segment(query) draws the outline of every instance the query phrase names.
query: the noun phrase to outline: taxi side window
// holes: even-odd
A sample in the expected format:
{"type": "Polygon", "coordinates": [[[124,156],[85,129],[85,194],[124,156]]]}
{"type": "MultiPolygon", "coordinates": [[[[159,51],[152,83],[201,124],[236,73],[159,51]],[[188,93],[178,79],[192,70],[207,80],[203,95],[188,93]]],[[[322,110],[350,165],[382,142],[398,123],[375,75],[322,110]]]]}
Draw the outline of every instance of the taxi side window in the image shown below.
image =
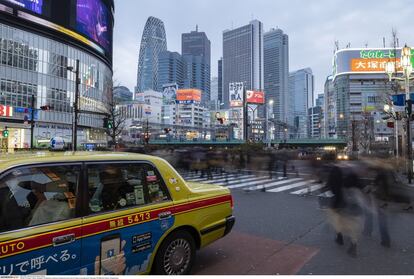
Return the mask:
{"type": "Polygon", "coordinates": [[[12,171],[0,180],[0,232],[9,231],[36,225],[65,220],[75,217],[76,199],[76,191],[79,180],[80,166],[60,166],[30,167],[16,169],[12,171]]]}
{"type": "Polygon", "coordinates": [[[158,172],[153,166],[143,163],[113,164],[88,165],[88,181],[89,203],[89,212],[94,213],[109,211],[159,202],[165,201],[170,199],[166,186],[158,172]]]}

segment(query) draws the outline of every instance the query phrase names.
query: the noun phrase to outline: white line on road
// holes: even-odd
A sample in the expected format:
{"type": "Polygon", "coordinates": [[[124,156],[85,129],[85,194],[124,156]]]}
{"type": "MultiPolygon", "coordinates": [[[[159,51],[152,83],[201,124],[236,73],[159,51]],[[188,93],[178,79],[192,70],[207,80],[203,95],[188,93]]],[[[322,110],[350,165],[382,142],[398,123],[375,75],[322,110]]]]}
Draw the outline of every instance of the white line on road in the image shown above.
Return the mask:
{"type": "Polygon", "coordinates": [[[291,192],[291,194],[300,195],[304,194],[308,194],[318,190],[324,187],[326,185],[321,184],[318,184],[314,185],[310,187],[305,188],[297,191],[291,192]]]}
{"type": "Polygon", "coordinates": [[[258,186],[247,188],[249,190],[255,190],[262,189],[263,187],[267,189],[268,188],[279,185],[281,185],[289,183],[300,180],[304,180],[300,178],[295,178],[293,179],[287,179],[280,180],[276,182],[268,184],[262,186],[258,186]]]}
{"type": "Polygon", "coordinates": [[[306,185],[310,183],[314,183],[314,181],[302,181],[297,183],[284,186],[279,187],[272,189],[266,190],[269,192],[280,192],[288,190],[299,187],[306,185]]]}

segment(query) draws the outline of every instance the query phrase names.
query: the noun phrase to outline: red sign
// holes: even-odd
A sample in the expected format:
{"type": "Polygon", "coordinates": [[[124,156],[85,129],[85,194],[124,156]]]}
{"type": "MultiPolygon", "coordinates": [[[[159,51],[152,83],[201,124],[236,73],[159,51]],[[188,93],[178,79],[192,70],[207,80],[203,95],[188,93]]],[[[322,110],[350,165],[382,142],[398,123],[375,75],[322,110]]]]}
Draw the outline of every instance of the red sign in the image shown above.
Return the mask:
{"type": "Polygon", "coordinates": [[[13,116],[13,107],[10,106],[0,105],[0,117],[9,117],[13,116]]]}
{"type": "Polygon", "coordinates": [[[247,103],[258,104],[263,104],[265,103],[264,96],[264,92],[258,91],[246,91],[247,95],[247,103]]]}
{"type": "Polygon", "coordinates": [[[193,101],[200,102],[201,100],[201,91],[197,89],[180,89],[178,90],[177,91],[176,100],[179,101],[193,101]]]}

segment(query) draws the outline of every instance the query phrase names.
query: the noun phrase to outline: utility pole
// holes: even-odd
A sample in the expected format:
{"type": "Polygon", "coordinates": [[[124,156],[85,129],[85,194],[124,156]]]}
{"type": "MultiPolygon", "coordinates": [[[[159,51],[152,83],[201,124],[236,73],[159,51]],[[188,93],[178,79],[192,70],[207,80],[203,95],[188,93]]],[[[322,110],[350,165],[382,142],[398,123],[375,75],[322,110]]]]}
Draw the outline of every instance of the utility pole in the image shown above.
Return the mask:
{"type": "Polygon", "coordinates": [[[79,72],[79,59],[76,60],[75,76],[76,74],[75,91],[74,110],[73,132],[73,141],[72,151],[77,151],[77,133],[78,123],[79,103],[79,87],[80,83],[79,72]]]}
{"type": "Polygon", "coordinates": [[[34,94],[32,94],[31,99],[31,131],[31,144],[30,146],[32,151],[34,148],[34,127],[35,122],[34,118],[35,104],[35,98],[34,94]]]}
{"type": "Polygon", "coordinates": [[[244,82],[243,87],[243,111],[244,133],[244,137],[246,144],[248,141],[248,107],[246,89],[245,87],[246,85],[244,82]]]}

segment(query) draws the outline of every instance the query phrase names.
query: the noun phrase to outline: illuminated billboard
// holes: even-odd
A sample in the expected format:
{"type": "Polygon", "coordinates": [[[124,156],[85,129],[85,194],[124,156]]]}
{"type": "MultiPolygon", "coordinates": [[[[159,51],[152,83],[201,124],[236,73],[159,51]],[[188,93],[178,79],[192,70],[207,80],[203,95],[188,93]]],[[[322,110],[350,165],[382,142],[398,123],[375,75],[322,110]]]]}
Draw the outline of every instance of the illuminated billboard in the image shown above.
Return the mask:
{"type": "Polygon", "coordinates": [[[109,12],[107,7],[103,4],[101,0],[77,0],[76,11],[77,9],[76,24],[76,30],[96,42],[100,45],[105,48],[106,51],[110,51],[111,45],[110,41],[109,12]]]}
{"type": "MultiPolygon", "coordinates": [[[[401,48],[396,49],[390,48],[378,48],[374,49],[343,49],[336,52],[334,56],[333,65],[333,74],[334,80],[338,75],[353,74],[382,74],[386,75],[385,68],[387,62],[394,62],[398,72],[402,72],[402,68],[400,64],[401,52],[401,48]]],[[[411,62],[414,66],[414,50],[412,50],[412,60],[411,62]]]]}
{"type": "Polygon", "coordinates": [[[197,89],[179,89],[178,91],[177,89],[176,102],[179,104],[184,104],[199,103],[201,100],[201,91],[197,89]]]}
{"type": "Polygon", "coordinates": [[[5,1],[18,6],[23,9],[29,10],[33,12],[38,14],[42,14],[43,10],[43,0],[5,0],[5,1]]]}
{"type": "Polygon", "coordinates": [[[244,88],[244,86],[243,82],[236,82],[234,83],[230,83],[229,86],[229,98],[230,106],[233,107],[238,107],[243,106],[244,96],[243,92],[244,88]]]}
{"type": "Polygon", "coordinates": [[[247,103],[254,104],[263,104],[265,103],[264,92],[258,91],[252,91],[248,90],[247,92],[246,90],[247,102],[247,103]]]}
{"type": "MultiPolygon", "coordinates": [[[[22,24],[27,26],[27,21],[36,24],[36,28],[43,27],[52,31],[56,31],[69,37],[69,41],[82,43],[105,58],[110,63],[112,63],[112,45],[113,23],[113,0],[15,0],[0,0],[0,12],[2,17],[4,12],[23,21],[22,24]]],[[[61,36],[52,32],[51,34],[60,38],[61,36]]]]}

